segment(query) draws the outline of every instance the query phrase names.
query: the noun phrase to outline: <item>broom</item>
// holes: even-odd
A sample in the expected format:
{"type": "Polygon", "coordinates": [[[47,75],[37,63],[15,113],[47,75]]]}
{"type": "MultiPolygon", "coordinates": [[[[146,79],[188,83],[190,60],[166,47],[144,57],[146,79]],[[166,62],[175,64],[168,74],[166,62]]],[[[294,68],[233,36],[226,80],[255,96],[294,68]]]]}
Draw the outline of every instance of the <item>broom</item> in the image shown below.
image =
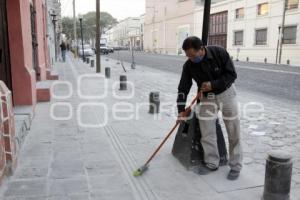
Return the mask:
{"type": "MultiPolygon", "coordinates": [[[[178,120],[169,132],[165,137],[158,147],[157,147],[153,153],[145,163],[144,165],[143,165],[139,168],[133,172],[133,176],[137,177],[142,175],[144,172],[148,170],[149,166],[149,164],[159,151],[168,139],[169,138],[180,123],[178,120]]],[[[189,106],[185,109],[183,118],[184,117],[186,117],[190,114],[191,108],[196,102],[198,99],[202,99],[203,94],[202,90],[200,90],[197,95],[192,101],[189,106]]]]}

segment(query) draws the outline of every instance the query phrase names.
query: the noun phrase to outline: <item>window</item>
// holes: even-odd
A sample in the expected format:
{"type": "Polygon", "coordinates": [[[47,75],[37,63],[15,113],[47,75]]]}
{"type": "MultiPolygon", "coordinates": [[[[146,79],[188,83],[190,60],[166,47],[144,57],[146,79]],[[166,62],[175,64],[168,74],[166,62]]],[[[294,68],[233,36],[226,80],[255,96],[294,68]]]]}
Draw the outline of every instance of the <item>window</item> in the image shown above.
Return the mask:
{"type": "Polygon", "coordinates": [[[287,4],[286,7],[287,5],[286,9],[289,10],[293,9],[297,9],[299,4],[299,0],[287,0],[287,4]]]}
{"type": "Polygon", "coordinates": [[[219,45],[224,47],[225,48],[226,48],[227,42],[227,31],[228,17],[228,13],[226,10],[225,12],[215,13],[210,15],[210,26],[208,42],[209,45],[219,45]]]}
{"type": "Polygon", "coordinates": [[[234,34],[234,45],[243,45],[243,31],[235,31],[234,34]]]}
{"type": "Polygon", "coordinates": [[[240,8],[236,9],[236,14],[235,18],[237,19],[241,19],[244,18],[244,8],[240,8]]]}
{"type": "Polygon", "coordinates": [[[266,45],[267,43],[267,29],[258,29],[260,30],[256,30],[255,39],[255,45],[266,45]]]}
{"type": "Polygon", "coordinates": [[[257,15],[261,16],[268,15],[269,9],[269,4],[267,3],[261,3],[263,4],[259,4],[258,7],[258,11],[257,15]]]}
{"type": "Polygon", "coordinates": [[[297,27],[298,26],[288,26],[290,27],[285,27],[283,31],[283,44],[296,44],[297,27]]]}

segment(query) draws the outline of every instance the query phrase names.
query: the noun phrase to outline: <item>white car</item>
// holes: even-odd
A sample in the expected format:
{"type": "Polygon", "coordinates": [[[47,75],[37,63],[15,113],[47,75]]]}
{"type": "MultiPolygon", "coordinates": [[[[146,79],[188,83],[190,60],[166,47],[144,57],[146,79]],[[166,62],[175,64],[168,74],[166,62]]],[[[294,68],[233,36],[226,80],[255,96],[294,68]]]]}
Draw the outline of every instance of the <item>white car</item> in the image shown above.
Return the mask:
{"type": "MultiPolygon", "coordinates": [[[[92,56],[94,55],[94,51],[89,44],[86,44],[83,46],[84,48],[83,47],[84,51],[84,56],[92,56]]],[[[79,56],[83,56],[83,52],[81,44],[80,46],[79,44],[78,51],[79,56]]]]}

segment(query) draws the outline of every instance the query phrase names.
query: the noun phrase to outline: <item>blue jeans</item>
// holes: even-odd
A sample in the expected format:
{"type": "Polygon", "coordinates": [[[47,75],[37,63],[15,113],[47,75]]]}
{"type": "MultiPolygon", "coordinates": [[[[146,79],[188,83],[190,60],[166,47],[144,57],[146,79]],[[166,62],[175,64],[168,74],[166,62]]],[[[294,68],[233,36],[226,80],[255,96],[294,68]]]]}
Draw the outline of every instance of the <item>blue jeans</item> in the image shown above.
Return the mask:
{"type": "Polygon", "coordinates": [[[61,52],[63,61],[64,63],[66,60],[66,50],[62,50],[61,52]]]}

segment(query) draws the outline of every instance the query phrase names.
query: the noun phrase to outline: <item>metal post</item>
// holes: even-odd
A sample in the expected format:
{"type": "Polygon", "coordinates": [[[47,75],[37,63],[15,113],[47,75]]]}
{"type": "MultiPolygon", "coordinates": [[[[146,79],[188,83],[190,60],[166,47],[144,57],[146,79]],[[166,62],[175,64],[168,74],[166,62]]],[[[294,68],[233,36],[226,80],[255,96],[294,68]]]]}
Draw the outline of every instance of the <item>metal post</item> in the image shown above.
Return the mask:
{"type": "Polygon", "coordinates": [[[100,49],[100,36],[101,38],[100,31],[100,0],[96,0],[96,72],[99,73],[101,72],[101,66],[100,49]]]}
{"type": "Polygon", "coordinates": [[[205,0],[204,6],[203,21],[202,39],[203,44],[205,47],[208,43],[209,30],[210,18],[210,12],[211,4],[211,0],[205,0]]]}
{"type": "Polygon", "coordinates": [[[278,57],[279,49],[280,39],[281,31],[281,27],[277,28],[279,29],[278,36],[277,46],[276,51],[276,64],[278,64],[278,57]]]}
{"type": "Polygon", "coordinates": [[[74,25],[73,23],[74,35],[74,42],[76,45],[75,50],[74,48],[75,53],[75,57],[76,59],[78,55],[78,51],[77,36],[77,32],[76,17],[75,2],[75,0],[73,0],[73,17],[74,25]]]}
{"type": "MultiPolygon", "coordinates": [[[[132,61],[131,68],[134,69],[135,69],[136,63],[135,65],[134,55],[134,51],[132,43],[133,43],[131,40],[131,49],[132,57],[132,61]]],[[[132,39],[133,41],[133,38],[132,39]]]]}
{"type": "Polygon", "coordinates": [[[283,11],[282,26],[281,25],[280,43],[279,58],[279,64],[281,64],[282,50],[282,48],[284,40],[284,32],[285,20],[286,14],[287,0],[284,0],[283,11]]]}

